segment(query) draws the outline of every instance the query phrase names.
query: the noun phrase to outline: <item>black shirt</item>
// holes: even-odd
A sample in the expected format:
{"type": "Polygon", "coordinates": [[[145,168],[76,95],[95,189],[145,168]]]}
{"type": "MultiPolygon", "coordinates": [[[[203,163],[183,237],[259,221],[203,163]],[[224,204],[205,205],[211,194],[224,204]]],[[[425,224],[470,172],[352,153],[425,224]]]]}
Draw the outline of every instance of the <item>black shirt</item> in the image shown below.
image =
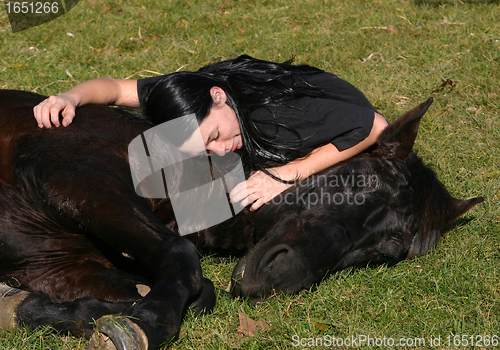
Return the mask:
{"type": "MultiPolygon", "coordinates": [[[[362,93],[351,84],[330,73],[323,72],[307,76],[306,81],[324,92],[325,97],[304,97],[293,100],[286,107],[275,107],[261,108],[251,112],[250,117],[263,135],[271,141],[284,144],[296,141],[300,138],[301,145],[304,149],[304,155],[316,148],[330,142],[341,151],[357,144],[366,138],[372,129],[375,109],[362,93]],[[280,123],[285,126],[275,125],[280,123]]],[[[163,76],[161,76],[138,80],[138,94],[141,107],[150,90],[163,76]]]]}

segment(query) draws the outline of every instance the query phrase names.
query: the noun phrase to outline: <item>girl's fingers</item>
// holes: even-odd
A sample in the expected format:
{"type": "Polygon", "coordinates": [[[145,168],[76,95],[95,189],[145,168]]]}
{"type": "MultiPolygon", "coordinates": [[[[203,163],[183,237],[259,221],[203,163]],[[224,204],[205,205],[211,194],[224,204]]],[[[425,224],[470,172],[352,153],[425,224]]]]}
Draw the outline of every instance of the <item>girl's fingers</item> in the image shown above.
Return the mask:
{"type": "Polygon", "coordinates": [[[242,200],[241,205],[245,207],[252,203],[261,199],[259,194],[255,192],[256,193],[253,193],[249,194],[246,198],[242,200]]]}
{"type": "Polygon", "coordinates": [[[245,207],[250,204],[256,200],[260,197],[259,189],[255,187],[247,187],[247,181],[243,182],[236,186],[230,194],[230,198],[232,203],[236,203],[240,202],[241,207],[245,207]],[[236,187],[241,186],[238,188],[236,187]]]}
{"type": "Polygon", "coordinates": [[[285,185],[274,180],[262,172],[256,172],[247,180],[236,185],[230,193],[230,198],[232,203],[240,202],[241,206],[245,207],[252,203],[251,210],[256,210],[280,193],[291,186],[289,185],[285,185]]]}
{"type": "Polygon", "coordinates": [[[39,126],[49,128],[51,127],[51,114],[52,102],[50,98],[43,101],[34,108],[35,118],[36,119],[39,126]]]}
{"type": "Polygon", "coordinates": [[[50,119],[53,125],[57,127],[61,126],[60,125],[59,116],[60,110],[61,112],[60,106],[56,104],[57,105],[53,105],[50,109],[50,119]]]}
{"type": "Polygon", "coordinates": [[[264,204],[267,202],[261,199],[259,199],[255,201],[250,208],[251,211],[254,211],[258,209],[264,204]]]}
{"type": "Polygon", "coordinates": [[[44,102],[42,102],[40,110],[40,117],[43,125],[47,128],[51,128],[51,124],[50,109],[49,103],[46,99],[44,102]]]}
{"type": "Polygon", "coordinates": [[[72,123],[73,120],[75,116],[75,111],[73,108],[69,108],[68,106],[67,110],[63,111],[62,114],[63,116],[62,125],[65,127],[72,123]]]}
{"type": "Polygon", "coordinates": [[[64,117],[62,121],[62,125],[65,127],[72,123],[74,116],[74,115],[68,115],[64,116],[64,117]]]}
{"type": "Polygon", "coordinates": [[[38,125],[38,127],[43,128],[44,126],[41,119],[39,109],[39,105],[38,105],[33,108],[33,112],[38,125]]]}
{"type": "Polygon", "coordinates": [[[235,186],[228,196],[230,196],[231,202],[235,203],[239,202],[248,196],[248,190],[247,181],[242,182],[235,186]]]}
{"type": "Polygon", "coordinates": [[[33,108],[34,115],[39,127],[51,128],[52,125],[58,127],[61,125],[60,118],[60,114],[62,114],[63,118],[62,126],[68,126],[72,121],[75,115],[75,107],[74,103],[66,98],[63,98],[59,96],[51,96],[33,108]]]}

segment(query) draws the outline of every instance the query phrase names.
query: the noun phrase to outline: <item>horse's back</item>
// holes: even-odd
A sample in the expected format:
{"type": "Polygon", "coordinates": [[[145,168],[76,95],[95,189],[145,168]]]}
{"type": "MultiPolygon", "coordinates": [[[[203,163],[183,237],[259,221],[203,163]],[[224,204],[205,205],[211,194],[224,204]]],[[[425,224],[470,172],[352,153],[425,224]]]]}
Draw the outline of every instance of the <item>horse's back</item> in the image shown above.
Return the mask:
{"type": "Polygon", "coordinates": [[[35,131],[38,128],[33,116],[33,106],[42,101],[44,97],[36,94],[22,91],[4,90],[0,90],[0,181],[7,183],[12,183],[13,179],[12,170],[15,146],[21,138],[25,136],[27,133],[35,131]]]}
{"type": "Polygon", "coordinates": [[[129,141],[152,126],[145,119],[117,108],[95,105],[89,105],[77,109],[75,118],[70,127],[63,127],[47,129],[42,129],[38,127],[33,114],[33,108],[47,97],[30,92],[10,90],[0,90],[0,181],[10,184],[14,183],[13,173],[14,163],[19,149],[23,148],[23,154],[29,148],[36,149],[40,152],[55,153],[64,151],[66,154],[71,149],[78,152],[82,145],[92,143],[100,143],[103,149],[112,147],[125,158],[129,141]]]}

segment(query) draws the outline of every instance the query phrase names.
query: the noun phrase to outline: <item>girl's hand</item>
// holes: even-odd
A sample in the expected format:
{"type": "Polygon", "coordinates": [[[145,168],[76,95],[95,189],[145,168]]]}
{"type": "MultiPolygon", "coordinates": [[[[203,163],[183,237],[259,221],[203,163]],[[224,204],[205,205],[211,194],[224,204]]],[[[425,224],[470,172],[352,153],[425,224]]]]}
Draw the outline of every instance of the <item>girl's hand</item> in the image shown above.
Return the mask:
{"type": "Polygon", "coordinates": [[[75,100],[70,96],[65,94],[62,94],[58,96],[51,96],[33,108],[35,118],[40,128],[46,127],[47,128],[51,128],[51,123],[58,127],[60,126],[59,114],[61,114],[63,118],[62,123],[63,126],[68,126],[72,121],[74,117],[77,104],[75,100]]]}
{"type": "MultiPolygon", "coordinates": [[[[275,180],[263,172],[262,171],[258,171],[252,175],[245,181],[234,187],[230,194],[231,202],[235,203],[241,201],[241,206],[244,207],[252,203],[251,210],[256,210],[282,192],[293,185],[289,184],[285,184],[275,180]]],[[[278,177],[282,178],[278,173],[272,169],[267,169],[278,177]]],[[[287,178],[282,179],[286,180],[290,180],[287,178]]],[[[277,170],[278,168],[273,168],[277,170]]]]}
{"type": "Polygon", "coordinates": [[[139,107],[139,101],[136,80],[127,80],[107,78],[97,78],[82,82],[66,92],[58,96],[52,96],[43,101],[38,105],[34,107],[34,115],[39,127],[43,127],[50,128],[53,123],[56,127],[60,126],[60,113],[63,117],[62,126],[68,126],[72,121],[75,116],[76,107],[91,104],[111,104],[130,107],[139,107]]]}

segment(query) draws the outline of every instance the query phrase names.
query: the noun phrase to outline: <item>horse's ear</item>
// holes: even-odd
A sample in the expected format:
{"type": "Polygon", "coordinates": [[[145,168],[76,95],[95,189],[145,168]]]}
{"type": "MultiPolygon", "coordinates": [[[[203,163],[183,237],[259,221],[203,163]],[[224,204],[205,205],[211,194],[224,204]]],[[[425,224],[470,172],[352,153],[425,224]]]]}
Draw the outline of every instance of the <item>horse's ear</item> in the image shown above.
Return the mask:
{"type": "Polygon", "coordinates": [[[418,131],[419,124],[421,119],[426,112],[433,101],[432,97],[425,102],[402,115],[398,120],[386,127],[386,129],[382,132],[377,141],[378,146],[377,153],[382,156],[394,156],[404,161],[411,153],[418,131]]]}
{"type": "Polygon", "coordinates": [[[478,204],[484,201],[484,197],[476,197],[465,200],[458,199],[453,197],[452,204],[448,210],[448,223],[454,220],[469,211],[473,207],[478,204]]]}

